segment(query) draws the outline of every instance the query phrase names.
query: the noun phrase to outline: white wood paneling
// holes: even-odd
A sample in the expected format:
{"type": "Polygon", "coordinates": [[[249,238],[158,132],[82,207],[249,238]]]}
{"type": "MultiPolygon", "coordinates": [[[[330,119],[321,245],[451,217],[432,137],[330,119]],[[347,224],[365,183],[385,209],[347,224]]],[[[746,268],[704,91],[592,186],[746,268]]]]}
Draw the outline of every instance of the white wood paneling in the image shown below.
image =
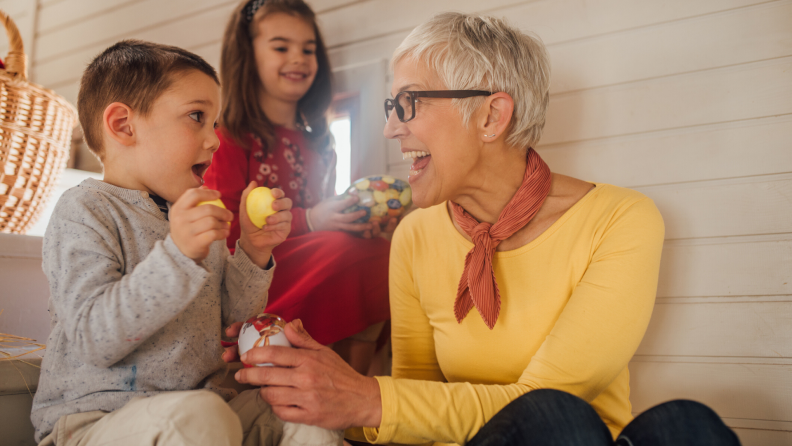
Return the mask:
{"type": "Polygon", "coordinates": [[[95,0],[69,0],[46,4],[42,4],[39,11],[37,33],[41,36],[52,32],[57,29],[66,27],[70,25],[77,25],[80,21],[105,14],[125,5],[135,2],[139,0],[103,0],[99,2],[95,0]]]}
{"type": "Polygon", "coordinates": [[[792,56],[784,58],[655,79],[552,96],[542,143],[547,144],[584,140],[762,117],[792,113],[792,56]]]}
{"type": "MultiPolygon", "coordinates": [[[[782,115],[777,117],[763,118],[682,128],[588,141],[548,145],[540,144],[537,150],[553,171],[590,181],[609,183],[627,187],[632,187],[666,183],[675,183],[790,172],[792,165],[792,115],[782,115]],[[618,162],[619,169],[613,169],[614,160],[618,162]]],[[[402,160],[398,155],[394,162],[402,160]]]]}
{"type": "MultiPolygon", "coordinates": [[[[787,329],[792,323],[792,296],[787,296],[785,300],[765,302],[758,298],[752,300],[746,299],[737,302],[687,303],[660,303],[655,306],[649,328],[637,352],[641,355],[678,356],[757,357],[777,357],[792,358],[792,331],[787,329]],[[701,325],[706,319],[707,325],[701,325]]],[[[786,384],[792,393],[792,381],[786,384]]],[[[791,411],[786,419],[792,420],[791,411]]]]}
{"type": "Polygon", "coordinates": [[[666,231],[666,240],[693,238],[767,234],[792,233],[792,207],[789,202],[792,195],[792,174],[774,175],[635,188],[654,200],[664,218],[666,231]]]}
{"type": "MultiPolygon", "coordinates": [[[[732,296],[769,296],[792,295],[792,235],[768,235],[667,241],[663,249],[657,297],[661,298],[674,297],[732,296]]],[[[708,326],[703,321],[702,330],[708,326]]]]}

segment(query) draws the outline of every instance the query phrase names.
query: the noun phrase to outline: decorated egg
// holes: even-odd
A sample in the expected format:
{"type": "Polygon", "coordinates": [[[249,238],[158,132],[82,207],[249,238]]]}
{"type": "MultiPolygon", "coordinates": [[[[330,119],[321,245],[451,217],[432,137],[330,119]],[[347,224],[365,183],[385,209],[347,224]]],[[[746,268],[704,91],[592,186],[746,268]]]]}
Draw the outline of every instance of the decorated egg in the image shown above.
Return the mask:
{"type": "MultiPolygon", "coordinates": [[[[241,329],[238,339],[238,349],[240,357],[251,348],[272,345],[288,347],[292,347],[284,332],[286,322],[280,317],[276,315],[268,313],[263,313],[247,320],[241,329]]],[[[270,362],[256,365],[259,366],[273,366],[270,362]]]]}
{"type": "Polygon", "coordinates": [[[350,196],[359,196],[359,202],[343,211],[343,213],[351,213],[362,210],[366,210],[366,215],[356,220],[355,223],[379,222],[388,217],[400,217],[412,204],[411,188],[407,182],[387,175],[365,177],[354,182],[340,198],[344,199],[350,196]]]}

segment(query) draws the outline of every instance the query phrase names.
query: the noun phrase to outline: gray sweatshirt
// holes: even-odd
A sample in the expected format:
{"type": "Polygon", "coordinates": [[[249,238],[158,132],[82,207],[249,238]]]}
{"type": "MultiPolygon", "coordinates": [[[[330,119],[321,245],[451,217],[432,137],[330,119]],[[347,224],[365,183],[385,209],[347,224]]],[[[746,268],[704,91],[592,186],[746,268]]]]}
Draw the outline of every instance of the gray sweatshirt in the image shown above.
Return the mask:
{"type": "Polygon", "coordinates": [[[43,241],[43,269],[49,280],[51,329],[31,416],[38,442],[51,431],[59,418],[67,414],[97,410],[112,411],[120,408],[134,397],[155,395],[162,392],[207,388],[223,393],[212,385],[222,366],[221,328],[236,321],[243,321],[264,309],[274,268],[264,270],[254,265],[241,248],[231,257],[224,241],[217,241],[211,247],[209,256],[199,265],[181,253],[169,235],[169,222],[146,192],[120,188],[94,179],[88,179],[65,193],[55,207],[43,241]]]}

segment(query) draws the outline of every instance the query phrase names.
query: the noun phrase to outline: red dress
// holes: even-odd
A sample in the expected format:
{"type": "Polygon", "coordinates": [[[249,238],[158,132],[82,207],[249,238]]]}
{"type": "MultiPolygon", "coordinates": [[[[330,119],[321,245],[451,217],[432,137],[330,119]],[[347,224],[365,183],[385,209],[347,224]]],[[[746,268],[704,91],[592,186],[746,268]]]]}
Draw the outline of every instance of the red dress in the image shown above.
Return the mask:
{"type": "Polygon", "coordinates": [[[220,145],[204,178],[206,187],[221,191],[223,203],[235,214],[227,244],[232,251],[241,232],[238,217],[242,192],[251,180],[261,186],[281,188],[293,202],[293,221],[289,238],[273,250],[277,265],[266,310],[289,320],[300,318],[309,333],[322,345],[335,342],[360,332],[369,326],[389,319],[388,284],[388,270],[389,242],[381,238],[365,239],[340,231],[309,232],[304,212],[326,197],[334,195],[335,177],[335,152],[330,148],[320,151],[310,149],[302,132],[276,127],[274,150],[264,151],[260,139],[251,137],[251,151],[236,144],[221,128],[217,131],[220,145]]]}

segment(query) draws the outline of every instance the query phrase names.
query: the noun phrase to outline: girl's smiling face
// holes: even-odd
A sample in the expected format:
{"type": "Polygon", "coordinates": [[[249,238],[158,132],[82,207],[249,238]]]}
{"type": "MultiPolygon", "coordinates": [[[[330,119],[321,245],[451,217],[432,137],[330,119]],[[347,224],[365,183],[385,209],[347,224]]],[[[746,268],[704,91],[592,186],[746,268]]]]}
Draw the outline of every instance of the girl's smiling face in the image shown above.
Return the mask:
{"type": "Polygon", "coordinates": [[[308,92],[316,76],[318,65],[316,54],[316,38],[312,24],[300,17],[284,13],[273,13],[266,16],[256,24],[253,42],[253,46],[258,74],[263,86],[262,93],[266,98],[287,102],[297,102],[308,92]]]}

